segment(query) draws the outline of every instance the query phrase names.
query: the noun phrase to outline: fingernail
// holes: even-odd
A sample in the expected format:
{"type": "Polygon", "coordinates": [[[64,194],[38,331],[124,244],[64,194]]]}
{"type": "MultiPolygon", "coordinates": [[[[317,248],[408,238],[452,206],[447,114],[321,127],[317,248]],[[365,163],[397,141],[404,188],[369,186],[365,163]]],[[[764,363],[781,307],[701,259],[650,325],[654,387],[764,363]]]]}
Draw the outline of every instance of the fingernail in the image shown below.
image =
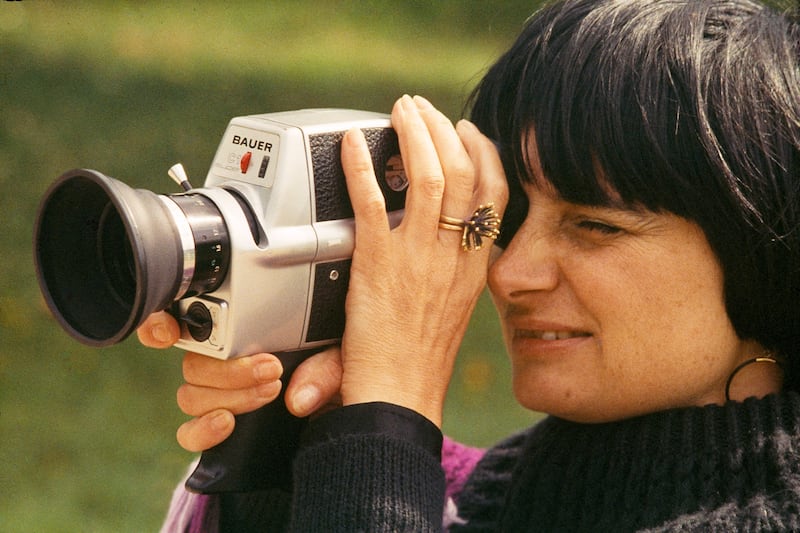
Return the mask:
{"type": "Polygon", "coordinates": [[[419,109],[432,109],[435,107],[427,99],[418,95],[414,95],[413,99],[419,109]]]}
{"type": "Polygon", "coordinates": [[[359,146],[365,142],[365,138],[363,132],[358,128],[353,128],[347,132],[346,138],[348,142],[351,146],[359,146]]]}
{"type": "Polygon", "coordinates": [[[411,97],[407,94],[400,99],[401,105],[402,106],[404,110],[416,109],[416,105],[411,97]]]}
{"type": "Polygon", "coordinates": [[[476,125],[472,122],[466,119],[460,119],[457,124],[457,127],[465,127],[470,129],[474,131],[479,131],[476,125]]]}
{"type": "Polygon", "coordinates": [[[254,375],[257,381],[262,382],[271,382],[279,379],[282,373],[282,369],[276,361],[269,360],[271,361],[262,361],[255,365],[253,369],[254,375]]]}
{"type": "Polygon", "coordinates": [[[222,411],[213,415],[210,421],[212,428],[216,431],[221,432],[227,430],[230,423],[230,418],[227,412],[222,411]]]}
{"type": "Polygon", "coordinates": [[[321,392],[315,386],[307,385],[300,388],[292,397],[295,412],[301,416],[309,414],[317,408],[321,400],[321,392]]]}
{"type": "Polygon", "coordinates": [[[164,343],[170,342],[172,339],[170,333],[168,329],[165,325],[161,324],[157,324],[151,328],[151,334],[154,339],[159,342],[164,343]]]}
{"type": "Polygon", "coordinates": [[[266,399],[271,399],[278,395],[282,386],[281,382],[276,380],[271,382],[262,384],[258,386],[257,391],[259,398],[266,399]]]}

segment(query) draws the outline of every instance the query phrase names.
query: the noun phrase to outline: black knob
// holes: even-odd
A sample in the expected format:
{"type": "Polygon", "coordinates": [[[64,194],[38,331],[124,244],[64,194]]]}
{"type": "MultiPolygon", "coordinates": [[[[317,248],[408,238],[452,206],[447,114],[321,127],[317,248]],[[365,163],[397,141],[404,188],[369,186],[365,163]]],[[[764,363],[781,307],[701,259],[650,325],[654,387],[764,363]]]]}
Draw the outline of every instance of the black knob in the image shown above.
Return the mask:
{"type": "Polygon", "coordinates": [[[199,301],[196,301],[189,306],[186,314],[179,319],[187,325],[188,331],[195,340],[199,342],[206,341],[210,336],[212,332],[213,324],[212,316],[208,308],[199,301]]]}

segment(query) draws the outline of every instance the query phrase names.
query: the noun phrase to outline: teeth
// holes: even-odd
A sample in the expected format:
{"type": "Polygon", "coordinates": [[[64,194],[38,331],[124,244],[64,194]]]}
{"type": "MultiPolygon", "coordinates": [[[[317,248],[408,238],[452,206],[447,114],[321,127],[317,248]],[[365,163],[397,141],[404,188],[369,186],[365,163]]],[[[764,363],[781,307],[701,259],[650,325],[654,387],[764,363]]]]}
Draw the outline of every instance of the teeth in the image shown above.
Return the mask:
{"type": "Polygon", "coordinates": [[[586,335],[584,333],[565,331],[534,331],[532,336],[543,340],[550,341],[567,339],[584,336],[586,335]]]}

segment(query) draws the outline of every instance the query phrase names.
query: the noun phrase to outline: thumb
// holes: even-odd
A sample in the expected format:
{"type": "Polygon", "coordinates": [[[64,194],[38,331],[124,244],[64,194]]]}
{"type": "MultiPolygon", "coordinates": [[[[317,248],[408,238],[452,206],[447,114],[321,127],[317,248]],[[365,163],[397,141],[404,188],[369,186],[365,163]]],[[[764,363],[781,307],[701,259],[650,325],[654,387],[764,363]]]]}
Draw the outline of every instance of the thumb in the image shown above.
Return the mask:
{"type": "Polygon", "coordinates": [[[337,400],[341,385],[342,375],[341,351],[339,346],[329,348],[310,357],[301,363],[294,372],[287,387],[285,395],[285,401],[288,411],[298,417],[305,417],[311,415],[322,407],[337,400]]]}
{"type": "Polygon", "coordinates": [[[160,311],[152,314],[146,318],[142,324],[137,330],[137,334],[140,341],[143,345],[153,348],[165,348],[170,347],[180,339],[180,328],[175,318],[165,311],[160,311]]]}

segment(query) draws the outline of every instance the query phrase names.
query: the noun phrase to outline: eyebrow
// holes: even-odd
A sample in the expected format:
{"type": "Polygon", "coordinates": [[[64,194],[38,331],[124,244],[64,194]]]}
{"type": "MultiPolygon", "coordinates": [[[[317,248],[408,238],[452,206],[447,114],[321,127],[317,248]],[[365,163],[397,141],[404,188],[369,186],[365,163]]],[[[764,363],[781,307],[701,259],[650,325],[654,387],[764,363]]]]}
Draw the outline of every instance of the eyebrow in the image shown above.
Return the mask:
{"type": "Polygon", "coordinates": [[[606,196],[607,202],[599,204],[590,207],[606,208],[636,213],[643,213],[649,211],[645,206],[640,203],[634,203],[626,202],[616,195],[612,195],[606,196]]]}
{"type": "Polygon", "coordinates": [[[617,192],[600,182],[598,184],[602,194],[598,202],[594,203],[581,202],[564,197],[553,182],[549,179],[537,172],[533,174],[536,179],[528,184],[542,192],[550,195],[554,198],[561,201],[585,207],[601,209],[611,209],[615,210],[641,214],[650,211],[643,204],[636,202],[625,202],[617,192]]]}

